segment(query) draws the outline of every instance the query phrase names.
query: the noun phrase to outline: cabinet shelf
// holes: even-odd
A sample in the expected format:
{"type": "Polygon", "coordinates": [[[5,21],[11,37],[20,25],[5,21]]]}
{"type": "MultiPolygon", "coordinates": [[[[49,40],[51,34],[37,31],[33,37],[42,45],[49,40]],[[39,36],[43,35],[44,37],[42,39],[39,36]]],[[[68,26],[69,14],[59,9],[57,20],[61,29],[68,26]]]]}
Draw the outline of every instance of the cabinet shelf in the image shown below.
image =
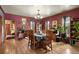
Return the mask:
{"type": "Polygon", "coordinates": [[[77,37],[74,36],[77,35],[77,32],[75,27],[74,27],[77,22],[79,22],[79,19],[77,18],[73,18],[73,21],[71,21],[70,28],[70,35],[72,39],[77,37]]]}

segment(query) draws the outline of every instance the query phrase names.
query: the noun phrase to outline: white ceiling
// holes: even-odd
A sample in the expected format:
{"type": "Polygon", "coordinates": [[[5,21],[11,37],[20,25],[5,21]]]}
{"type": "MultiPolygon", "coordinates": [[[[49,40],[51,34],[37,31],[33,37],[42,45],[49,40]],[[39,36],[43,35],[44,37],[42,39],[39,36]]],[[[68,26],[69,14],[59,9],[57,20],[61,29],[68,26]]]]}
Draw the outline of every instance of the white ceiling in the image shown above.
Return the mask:
{"type": "Polygon", "coordinates": [[[33,17],[37,15],[37,10],[39,9],[41,11],[39,12],[41,16],[45,17],[57,14],[57,13],[61,13],[61,12],[73,9],[79,7],[78,5],[3,5],[2,7],[5,12],[8,13],[19,15],[25,16],[29,16],[33,17]]]}

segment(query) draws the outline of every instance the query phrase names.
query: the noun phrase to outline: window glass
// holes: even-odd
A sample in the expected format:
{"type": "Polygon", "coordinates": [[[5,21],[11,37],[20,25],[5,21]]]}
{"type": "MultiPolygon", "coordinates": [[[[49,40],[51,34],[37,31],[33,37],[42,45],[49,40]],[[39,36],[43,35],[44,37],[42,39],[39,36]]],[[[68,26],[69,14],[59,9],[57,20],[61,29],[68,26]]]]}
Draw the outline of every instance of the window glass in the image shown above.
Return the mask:
{"type": "Polygon", "coordinates": [[[26,18],[22,18],[22,29],[26,30],[26,18]]]}
{"type": "Polygon", "coordinates": [[[49,30],[50,28],[50,21],[46,21],[45,24],[45,29],[49,30]]]}
{"type": "Polygon", "coordinates": [[[30,26],[33,31],[35,28],[35,22],[34,21],[30,21],[30,26]]]}
{"type": "Polygon", "coordinates": [[[64,31],[65,31],[67,37],[70,37],[70,17],[66,16],[65,15],[62,19],[62,27],[64,27],[64,31]]]}

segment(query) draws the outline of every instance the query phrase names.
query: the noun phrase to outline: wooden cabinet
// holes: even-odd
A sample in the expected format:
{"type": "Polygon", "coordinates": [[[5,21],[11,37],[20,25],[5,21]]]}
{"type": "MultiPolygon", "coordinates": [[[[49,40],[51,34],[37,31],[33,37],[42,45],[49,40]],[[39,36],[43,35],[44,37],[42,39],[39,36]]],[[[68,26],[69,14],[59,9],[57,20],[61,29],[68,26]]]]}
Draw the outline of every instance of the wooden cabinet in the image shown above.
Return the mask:
{"type": "MultiPolygon", "coordinates": [[[[77,35],[78,37],[79,34],[77,33],[79,33],[75,26],[76,26],[77,23],[79,23],[79,19],[78,18],[74,18],[71,22],[70,28],[71,26],[70,31],[70,33],[71,39],[75,39],[77,35]]],[[[79,27],[79,26],[78,25],[78,27],[79,27]]]]}
{"type": "Polygon", "coordinates": [[[79,18],[73,18],[75,19],[71,20],[71,24],[70,27],[71,25],[70,32],[71,43],[72,45],[75,44],[77,43],[75,42],[79,42],[79,18]]]}

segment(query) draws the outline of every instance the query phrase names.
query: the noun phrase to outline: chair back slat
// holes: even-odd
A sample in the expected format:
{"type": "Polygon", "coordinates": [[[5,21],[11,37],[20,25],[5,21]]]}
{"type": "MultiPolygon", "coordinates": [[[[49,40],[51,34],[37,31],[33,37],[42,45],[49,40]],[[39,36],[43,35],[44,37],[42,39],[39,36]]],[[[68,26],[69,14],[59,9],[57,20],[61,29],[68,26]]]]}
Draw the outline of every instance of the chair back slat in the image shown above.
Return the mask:
{"type": "Polygon", "coordinates": [[[35,39],[33,30],[28,30],[28,33],[27,34],[29,38],[29,43],[31,43],[31,48],[35,48],[35,39]]]}
{"type": "Polygon", "coordinates": [[[46,33],[48,40],[51,41],[53,40],[54,42],[56,39],[56,34],[54,33],[52,32],[54,31],[48,30],[47,29],[46,33]]]}

